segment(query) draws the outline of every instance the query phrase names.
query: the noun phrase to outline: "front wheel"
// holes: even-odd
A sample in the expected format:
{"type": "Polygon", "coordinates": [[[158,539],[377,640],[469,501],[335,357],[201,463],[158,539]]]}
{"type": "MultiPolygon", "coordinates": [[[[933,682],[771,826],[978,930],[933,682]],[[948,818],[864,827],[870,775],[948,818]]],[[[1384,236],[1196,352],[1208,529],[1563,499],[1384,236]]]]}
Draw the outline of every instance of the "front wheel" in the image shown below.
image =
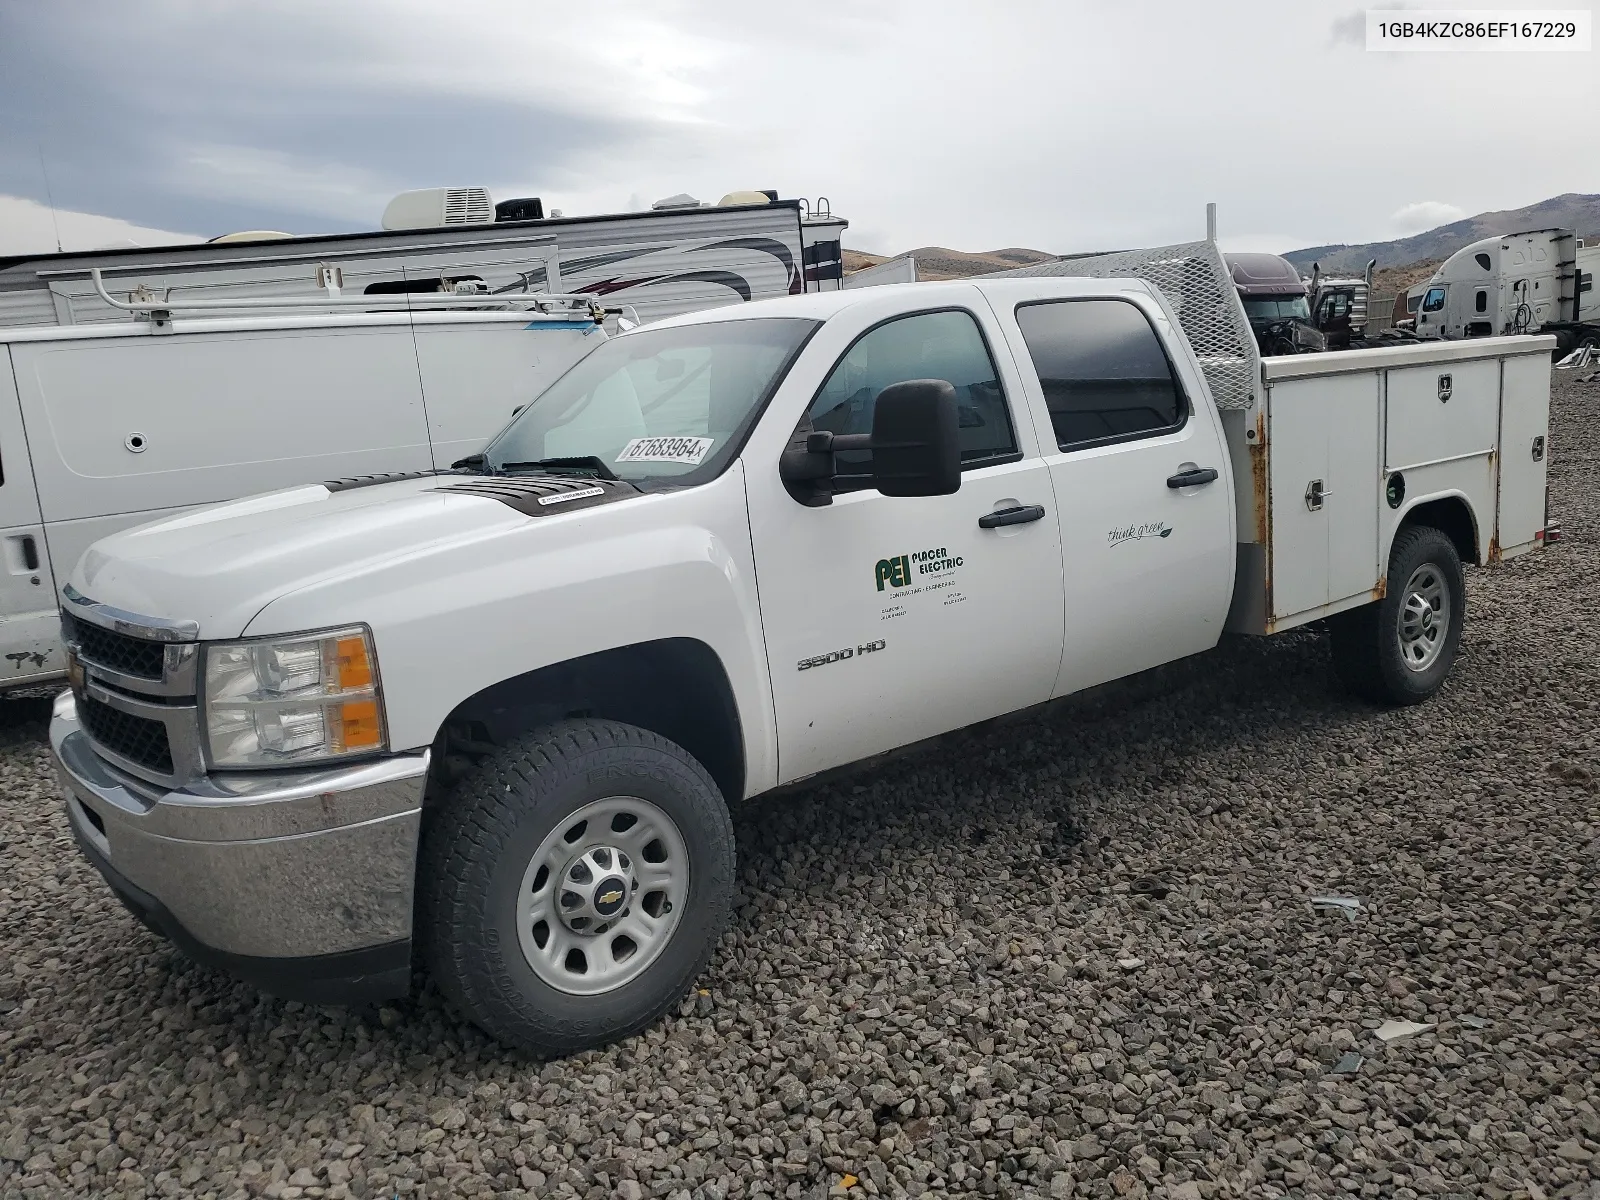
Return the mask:
{"type": "Polygon", "coordinates": [[[705,967],[730,915],[735,865],[731,821],[723,797],[703,767],[683,749],[648,731],[610,721],[576,719],[541,729],[491,754],[461,782],[426,831],[420,860],[421,933],[434,981],[469,1019],[500,1041],[540,1056],[564,1055],[605,1044],[648,1027],[678,1001],[705,967]]]}
{"type": "Polygon", "coordinates": [[[1331,619],[1333,665],[1348,689],[1374,702],[1393,705],[1418,705],[1440,689],[1455,660],[1465,613],[1465,589],[1460,558],[1452,541],[1436,528],[1417,526],[1402,530],[1396,537],[1390,556],[1387,593],[1382,600],[1331,619]]]}

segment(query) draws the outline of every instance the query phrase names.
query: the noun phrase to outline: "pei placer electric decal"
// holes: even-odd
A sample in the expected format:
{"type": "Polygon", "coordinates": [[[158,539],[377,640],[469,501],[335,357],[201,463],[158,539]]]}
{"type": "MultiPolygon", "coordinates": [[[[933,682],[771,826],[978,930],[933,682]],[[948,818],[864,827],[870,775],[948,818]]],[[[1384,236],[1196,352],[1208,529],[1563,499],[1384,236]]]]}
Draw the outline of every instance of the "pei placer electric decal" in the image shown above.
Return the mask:
{"type": "MultiPolygon", "coordinates": [[[[953,588],[964,565],[964,557],[951,552],[948,547],[939,547],[879,559],[874,568],[875,590],[898,602],[927,593],[939,592],[945,606],[965,601],[965,595],[953,588]]],[[[896,603],[880,609],[880,622],[893,620],[907,615],[908,609],[905,603],[896,603]]]]}
{"type": "Polygon", "coordinates": [[[912,587],[914,582],[925,582],[924,577],[946,578],[964,566],[964,559],[958,555],[951,555],[945,546],[879,560],[875,567],[875,578],[877,591],[891,590],[896,591],[912,587]]]}

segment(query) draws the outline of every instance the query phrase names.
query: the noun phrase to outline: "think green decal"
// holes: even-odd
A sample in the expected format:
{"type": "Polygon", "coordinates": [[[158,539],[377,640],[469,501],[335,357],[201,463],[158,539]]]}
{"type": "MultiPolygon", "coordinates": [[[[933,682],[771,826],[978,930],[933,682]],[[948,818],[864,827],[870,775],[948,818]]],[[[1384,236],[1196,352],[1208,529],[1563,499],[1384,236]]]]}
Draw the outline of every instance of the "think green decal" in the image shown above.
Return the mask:
{"type": "Polygon", "coordinates": [[[1172,527],[1164,522],[1149,522],[1141,524],[1116,528],[1108,532],[1108,545],[1112,548],[1134,541],[1152,537],[1167,538],[1172,534],[1172,527]]]}

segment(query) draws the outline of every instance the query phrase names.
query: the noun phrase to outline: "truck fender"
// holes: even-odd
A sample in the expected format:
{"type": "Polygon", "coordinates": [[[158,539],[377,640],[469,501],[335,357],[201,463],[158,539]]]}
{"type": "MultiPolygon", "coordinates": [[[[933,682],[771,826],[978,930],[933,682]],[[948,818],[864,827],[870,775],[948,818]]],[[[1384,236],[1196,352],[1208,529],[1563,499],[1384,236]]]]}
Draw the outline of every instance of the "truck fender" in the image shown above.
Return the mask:
{"type": "Polygon", "coordinates": [[[579,717],[613,720],[652,731],[685,749],[705,767],[731,804],[745,793],[747,755],[738,705],[726,668],[712,646],[695,638],[668,638],[616,647],[536,668],[491,684],[458,704],[446,717],[433,743],[434,762],[444,783],[465,768],[461,758],[544,725],[579,717]]]}
{"type": "Polygon", "coordinates": [[[1438,529],[1451,539],[1463,563],[1487,565],[1493,556],[1493,546],[1484,551],[1480,532],[1482,524],[1471,498],[1459,489],[1444,489],[1439,491],[1405,499],[1386,529],[1381,560],[1386,570],[1395,537],[1404,529],[1412,526],[1427,525],[1438,529]]]}

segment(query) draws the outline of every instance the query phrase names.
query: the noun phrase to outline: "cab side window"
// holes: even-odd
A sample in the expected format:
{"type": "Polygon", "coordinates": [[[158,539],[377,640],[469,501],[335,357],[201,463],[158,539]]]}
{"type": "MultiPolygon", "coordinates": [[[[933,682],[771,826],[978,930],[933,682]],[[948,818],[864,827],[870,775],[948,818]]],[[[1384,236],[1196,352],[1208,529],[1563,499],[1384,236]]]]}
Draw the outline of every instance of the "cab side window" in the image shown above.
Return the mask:
{"type": "MultiPolygon", "coordinates": [[[[802,427],[839,434],[870,434],[876,395],[892,384],[915,379],[942,379],[955,387],[963,470],[1016,458],[1020,454],[995,365],[975,319],[963,310],[946,310],[899,317],[867,331],[845,353],[814,398],[802,427]]],[[[836,452],[835,492],[858,489],[869,483],[870,451],[836,452]]]]}
{"type": "Polygon", "coordinates": [[[1421,307],[1423,312],[1431,313],[1442,310],[1444,306],[1446,293],[1444,288],[1431,288],[1426,294],[1421,307]]]}
{"type": "Polygon", "coordinates": [[[1170,432],[1182,426],[1188,414],[1187,400],[1154,328],[1138,306],[1123,300],[1061,300],[1021,305],[1016,317],[1044,394],[1058,446],[1061,450],[1170,432]]]}

